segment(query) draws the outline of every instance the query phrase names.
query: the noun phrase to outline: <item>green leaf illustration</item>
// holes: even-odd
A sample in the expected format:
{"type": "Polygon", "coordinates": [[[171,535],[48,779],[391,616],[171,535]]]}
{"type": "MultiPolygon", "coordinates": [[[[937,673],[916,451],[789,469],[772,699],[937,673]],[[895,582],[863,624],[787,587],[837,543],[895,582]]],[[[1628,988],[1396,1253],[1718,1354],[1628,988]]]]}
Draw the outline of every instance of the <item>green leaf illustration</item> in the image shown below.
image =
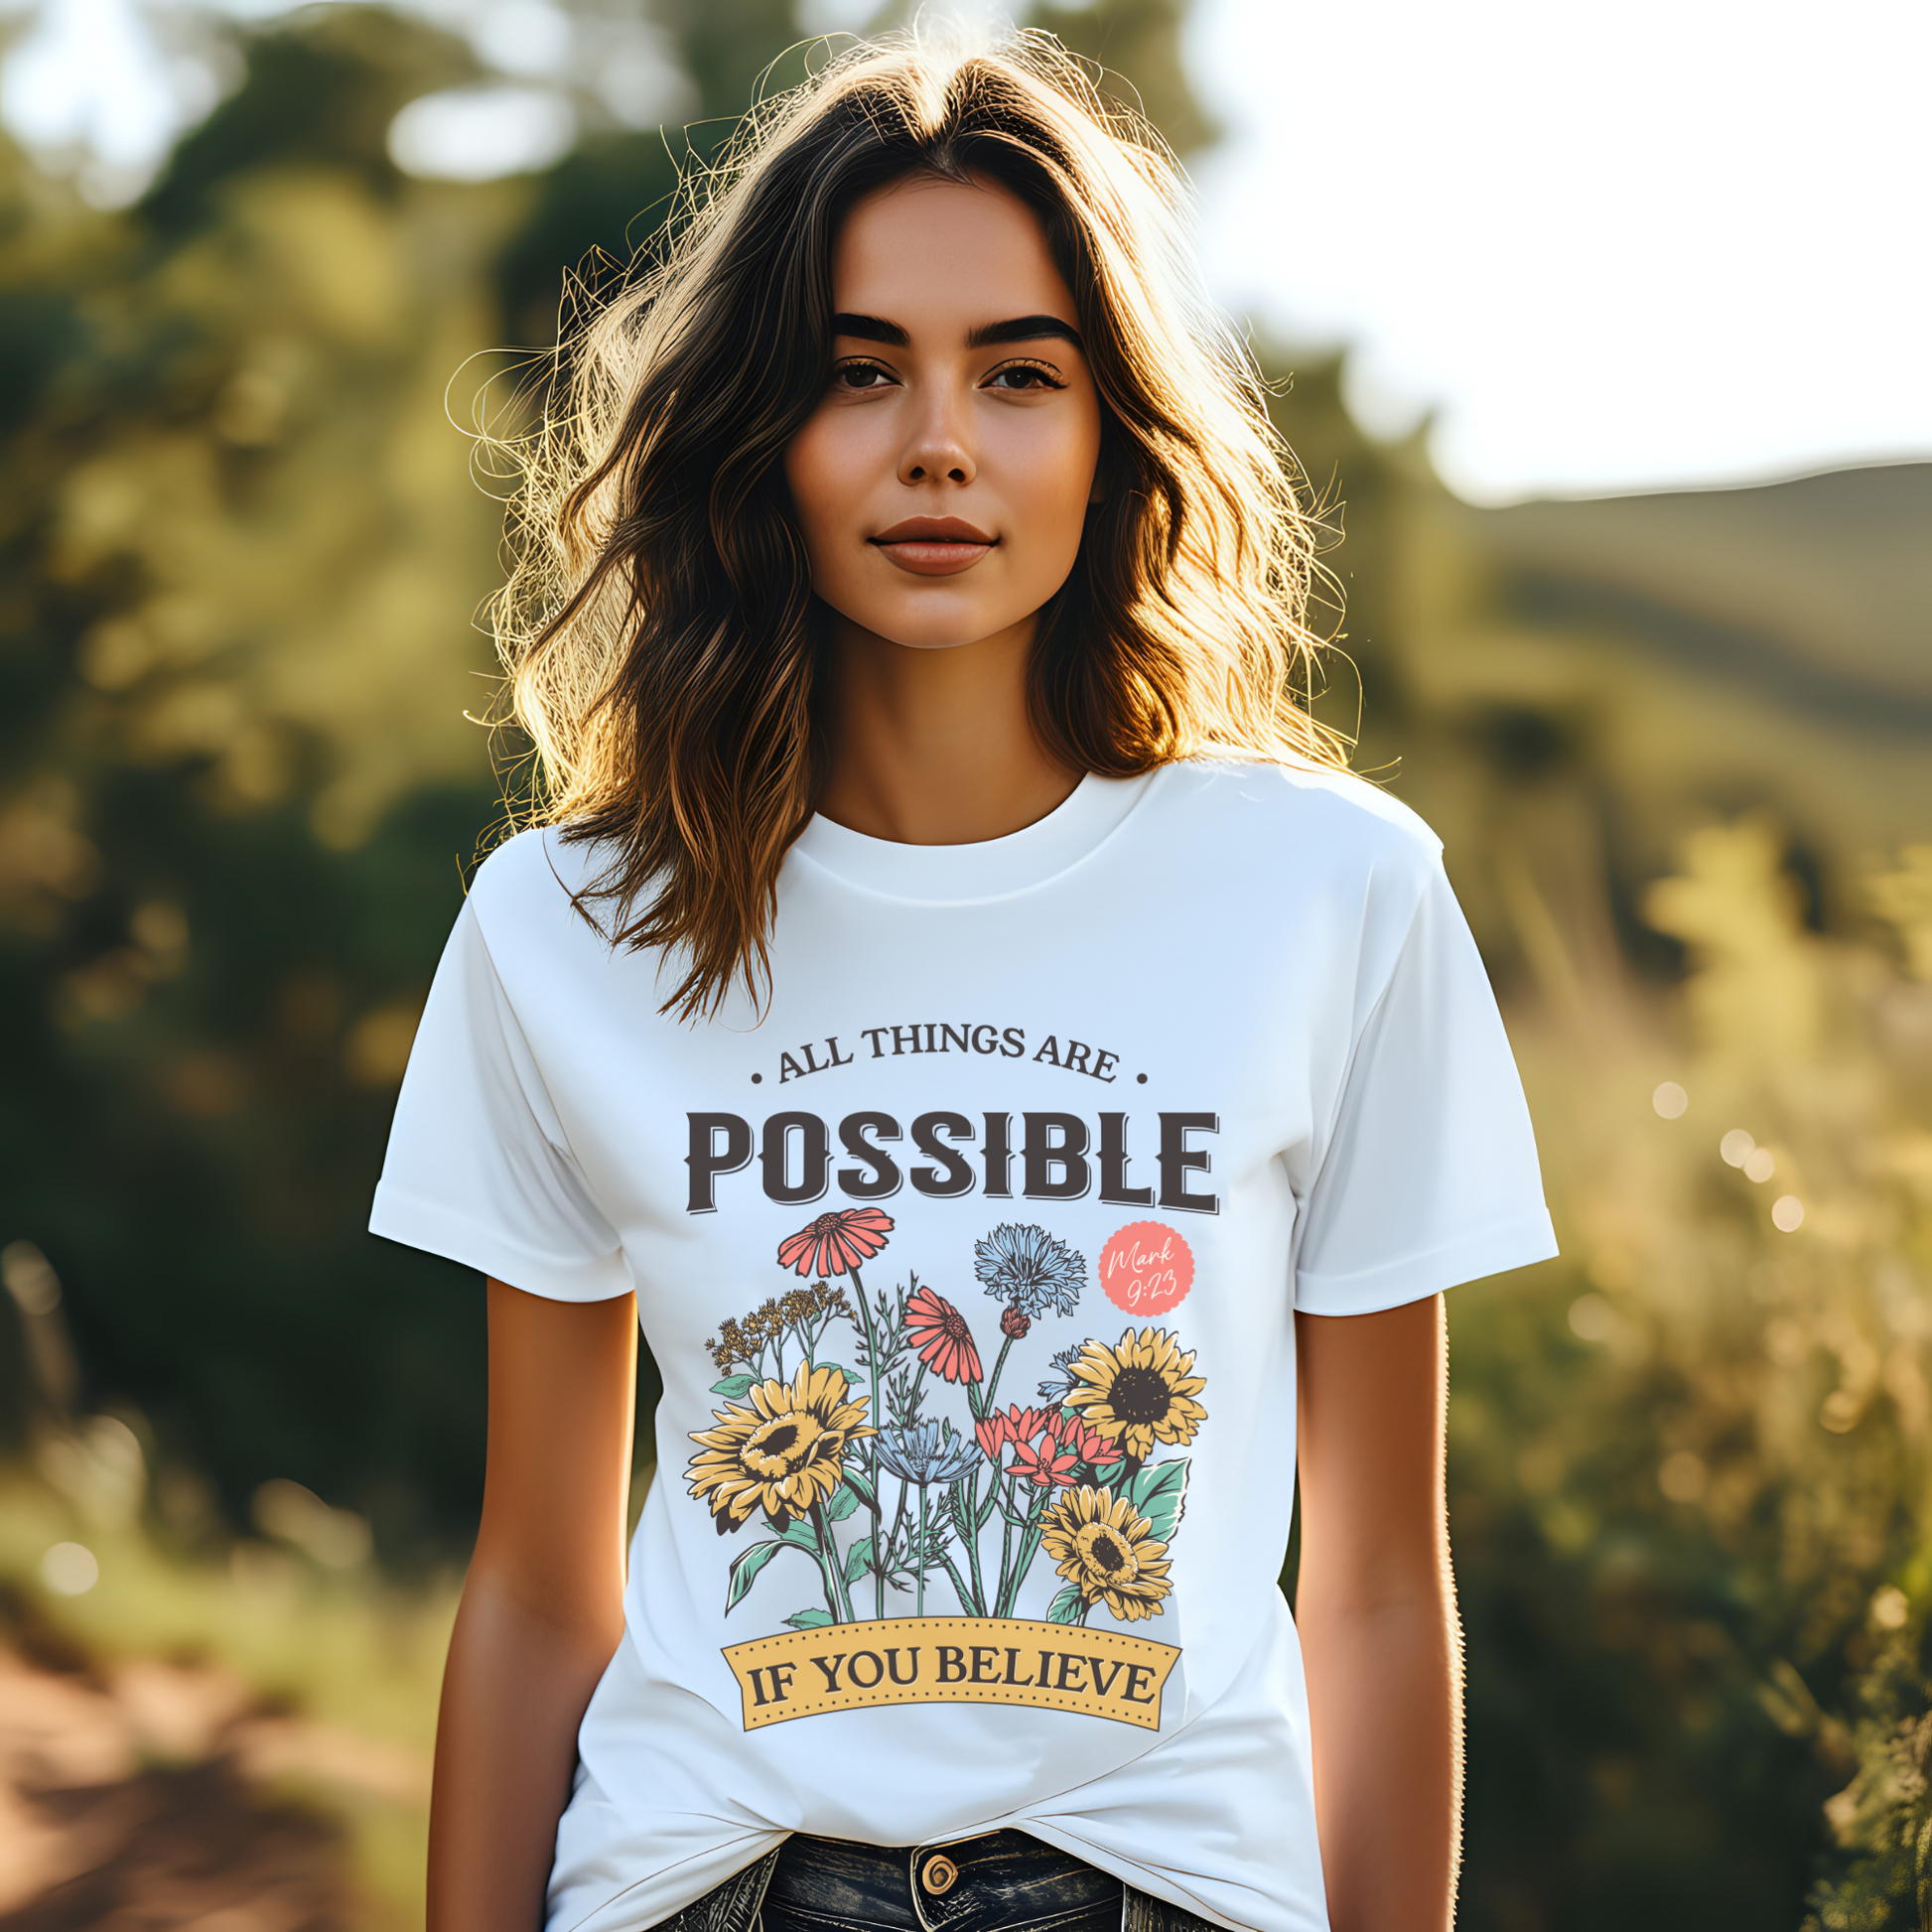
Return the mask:
{"type": "Polygon", "coordinates": [[[849,1389],[856,1391],[860,1388],[860,1379],[856,1371],[839,1363],[818,1359],[813,1366],[817,1369],[831,1368],[836,1370],[845,1377],[849,1389]]]}
{"type": "Polygon", "coordinates": [[[1190,1464],[1187,1458],[1176,1458],[1142,1468],[1127,1485],[1125,1493],[1132,1506],[1149,1521],[1153,1537],[1165,1543],[1171,1541],[1181,1520],[1190,1464]]]}
{"type": "Polygon", "coordinates": [[[829,1612],[822,1608],[808,1608],[783,1619],[786,1625],[799,1631],[829,1626],[834,1621],[829,1612]]]}
{"type": "Polygon", "coordinates": [[[873,1538],[867,1537],[854,1544],[848,1554],[845,1566],[845,1576],[848,1584],[858,1582],[868,1571],[872,1561],[873,1549],[873,1538]]]}
{"type": "Polygon", "coordinates": [[[779,1542],[816,1554],[818,1545],[815,1533],[807,1519],[795,1518],[779,1536],[779,1542]]]}
{"type": "Polygon", "coordinates": [[[1074,1585],[1066,1585],[1054,1597],[1047,1611],[1047,1621],[1061,1624],[1075,1624],[1080,1621],[1083,1603],[1079,1589],[1074,1585]]]}
{"type": "MultiPolygon", "coordinates": [[[[970,1544],[974,1538],[976,1526],[971,1523],[970,1510],[965,1493],[967,1485],[961,1481],[948,1486],[947,1503],[952,1515],[955,1527],[963,1544],[970,1544]]],[[[997,1484],[992,1495],[998,1496],[997,1484]]]]}
{"type": "Polygon", "coordinates": [[[727,1613],[743,1599],[763,1568],[782,1546],[779,1541],[755,1543],[739,1555],[732,1564],[728,1581],[727,1613]]]}
{"type": "Polygon", "coordinates": [[[841,1522],[858,1508],[859,1500],[848,1479],[826,1501],[823,1507],[823,1515],[828,1522],[841,1522]]]}
{"type": "Polygon", "coordinates": [[[727,1377],[712,1386],[711,1392],[734,1401],[742,1400],[759,1381],[759,1377],[747,1373],[727,1377]]]}
{"type": "Polygon", "coordinates": [[[876,1507],[877,1501],[876,1492],[870,1479],[858,1468],[849,1466],[845,1473],[845,1479],[863,1504],[870,1508],[876,1507]]]}

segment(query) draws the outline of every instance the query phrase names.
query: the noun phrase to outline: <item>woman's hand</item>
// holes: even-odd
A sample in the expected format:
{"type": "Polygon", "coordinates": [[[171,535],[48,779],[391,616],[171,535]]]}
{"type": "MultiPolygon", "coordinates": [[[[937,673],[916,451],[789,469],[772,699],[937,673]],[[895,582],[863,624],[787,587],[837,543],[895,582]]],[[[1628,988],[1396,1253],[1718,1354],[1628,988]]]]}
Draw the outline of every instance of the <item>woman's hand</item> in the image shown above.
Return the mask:
{"type": "Polygon", "coordinates": [[[579,1305],[544,1299],[488,1282],[489,1389],[486,1477],[481,1528],[453,1633],[439,1714],[429,1847],[427,1932],[538,1932],[558,1822],[568,1797],[582,1713],[623,1632],[622,1600],[637,1340],[634,1297],[579,1305]]]}
{"type": "Polygon", "coordinates": [[[1441,1296],[1383,1312],[1343,1317],[1299,1314],[1301,1538],[1297,1614],[1307,1667],[1318,1830],[1332,1932],[1445,1932],[1452,1920],[1459,1842],[1461,1773],[1461,1649],[1449,1563],[1445,1485],[1446,1332],[1441,1296]]]}

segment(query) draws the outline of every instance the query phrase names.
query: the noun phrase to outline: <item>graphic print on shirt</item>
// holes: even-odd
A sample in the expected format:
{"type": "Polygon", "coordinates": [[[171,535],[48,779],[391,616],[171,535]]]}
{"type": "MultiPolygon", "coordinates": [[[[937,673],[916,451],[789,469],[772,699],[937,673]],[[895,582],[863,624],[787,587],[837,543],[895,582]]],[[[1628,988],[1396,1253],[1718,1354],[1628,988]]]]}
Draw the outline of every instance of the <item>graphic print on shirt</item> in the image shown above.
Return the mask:
{"type": "MultiPolygon", "coordinates": [[[[1207,1420],[1203,1378],[1174,1330],[1152,1323],[1061,1347],[1031,1402],[998,1401],[1012,1350],[1041,1321],[1073,1317],[1089,1278],[1086,1258],[1037,1223],[1001,1222],[973,1244],[973,1274],[1000,1311],[991,1370],[963,1311],[908,1270],[903,1284],[869,1291],[862,1271],[887,1249],[896,1223],[881,1208],[828,1211],[778,1244],[777,1265],[806,1282],[724,1323],[708,1347],[723,1376],[712,1392],[723,1399],[684,1473],[691,1496],[709,1509],[721,1539],[754,1530],[724,1578],[728,1615],[782,1554],[771,1576],[792,1588],[811,1577],[818,1599],[781,1619],[786,1632],[726,1647],[751,1728],[826,1711],[904,1702],[998,1702],[1061,1708],[1158,1729],[1161,1690],[1180,1651],[1128,1628],[1162,1616],[1173,1588],[1170,1551],[1183,1514],[1190,1461],[1180,1453],[1207,1420]],[[1061,1581],[1043,1622],[1014,1614],[1023,1586],[1041,1562],[1061,1581]],[[912,1615],[888,1614],[888,1592],[913,1598],[912,1615]]],[[[1192,1286],[1192,1256],[1175,1230],[1146,1220],[1121,1229],[1101,1250],[1102,1288],[1119,1308],[1168,1311],[1192,1286]]]]}

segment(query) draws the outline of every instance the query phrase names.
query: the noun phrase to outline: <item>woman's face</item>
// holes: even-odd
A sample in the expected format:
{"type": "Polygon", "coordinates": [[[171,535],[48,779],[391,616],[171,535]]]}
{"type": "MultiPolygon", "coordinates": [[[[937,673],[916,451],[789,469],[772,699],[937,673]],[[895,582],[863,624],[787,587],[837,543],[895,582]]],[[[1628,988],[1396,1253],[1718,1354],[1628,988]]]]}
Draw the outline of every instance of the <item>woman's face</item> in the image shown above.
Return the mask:
{"type": "Polygon", "coordinates": [[[786,450],[785,469],[817,595],[852,623],[908,648],[952,648],[1027,624],[1072,571],[1094,483],[1101,433],[1100,403],[1074,323],[1075,308],[1034,214],[1005,188],[910,179],[871,195],[851,210],[834,253],[834,371],[823,400],[786,450]]]}

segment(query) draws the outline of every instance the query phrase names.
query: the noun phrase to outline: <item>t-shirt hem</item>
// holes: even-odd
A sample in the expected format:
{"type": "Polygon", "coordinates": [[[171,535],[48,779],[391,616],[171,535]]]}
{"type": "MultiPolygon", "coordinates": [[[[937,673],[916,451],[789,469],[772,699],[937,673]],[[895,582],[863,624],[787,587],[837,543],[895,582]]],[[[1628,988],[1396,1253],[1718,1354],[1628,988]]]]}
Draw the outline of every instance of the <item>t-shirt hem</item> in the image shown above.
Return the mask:
{"type": "MultiPolygon", "coordinates": [[[[646,1877],[623,1886],[564,1924],[556,1910],[547,1908],[546,1932],[630,1932],[635,1916],[617,1910],[645,1884],[656,1882],[682,1867],[716,1860],[717,1851],[697,1852],[646,1877]]],[[[648,1922],[653,1926],[668,1924],[685,1910],[754,1865],[793,1835],[788,1829],[751,1835],[759,1846],[720,1878],[706,1873],[706,1883],[684,1903],[659,1914],[648,1922]]]]}
{"type": "Polygon", "coordinates": [[[1440,1247],[1350,1275],[1329,1276],[1298,1272],[1295,1305],[1298,1311],[1329,1315],[1346,1315],[1381,1311],[1422,1300],[1464,1283],[1557,1257],[1559,1248],[1548,1212],[1491,1226],[1440,1247]]]}
{"type": "Polygon", "coordinates": [[[621,1249],[581,1260],[536,1254],[500,1233],[384,1183],[376,1191],[368,1225],[370,1233],[471,1267],[506,1285],[546,1299],[579,1303],[613,1299],[634,1288],[621,1249]]]}

